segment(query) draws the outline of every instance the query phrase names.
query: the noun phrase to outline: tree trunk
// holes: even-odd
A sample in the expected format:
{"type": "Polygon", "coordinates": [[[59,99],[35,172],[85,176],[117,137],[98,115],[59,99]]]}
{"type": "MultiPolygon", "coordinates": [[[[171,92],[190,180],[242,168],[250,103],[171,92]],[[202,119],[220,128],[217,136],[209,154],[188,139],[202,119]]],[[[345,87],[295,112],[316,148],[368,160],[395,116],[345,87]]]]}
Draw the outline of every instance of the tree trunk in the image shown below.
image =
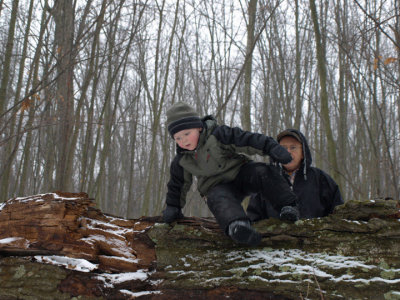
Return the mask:
{"type": "MultiPolygon", "coordinates": [[[[4,154],[7,156],[7,159],[3,165],[3,171],[1,175],[0,194],[0,203],[3,199],[7,199],[9,196],[9,190],[12,165],[14,161],[17,151],[16,151],[19,145],[20,139],[19,135],[17,133],[14,144],[11,139],[6,147],[4,154]]],[[[28,14],[27,19],[27,23],[25,28],[25,32],[22,52],[21,57],[19,64],[19,70],[14,106],[16,107],[20,97],[23,83],[23,79],[29,36],[32,17],[33,5],[34,1],[31,0],[29,6],[28,14]]],[[[15,108],[12,113],[12,117],[11,119],[9,128],[10,128],[9,136],[14,136],[15,131],[17,108],[15,108]]]]}
{"type": "Polygon", "coordinates": [[[248,3],[248,16],[247,33],[246,60],[244,68],[244,93],[241,112],[241,120],[243,130],[251,131],[251,101],[252,75],[252,67],[254,43],[255,36],[254,38],[257,4],[257,0],[250,0],[248,3]]]}
{"type": "Polygon", "coordinates": [[[332,300],[347,299],[397,299],[397,287],[400,281],[396,275],[400,267],[400,243],[398,238],[400,227],[399,201],[392,200],[360,201],[352,200],[338,207],[327,217],[303,220],[294,224],[273,218],[256,222],[252,225],[263,236],[260,245],[253,247],[237,244],[224,234],[213,218],[183,218],[171,224],[160,224],[161,216],[127,220],[107,215],[95,207],[93,200],[84,193],[62,193],[58,192],[8,200],[0,211],[0,281],[0,299],[44,299],[69,299],[73,298],[94,299],[115,299],[142,298],[162,300],[177,299],[206,299],[215,300],[224,298],[261,300],[266,299],[323,299],[325,294],[332,300]]]}
{"type": "MultiPolygon", "coordinates": [[[[157,135],[160,124],[161,113],[164,103],[170,68],[172,49],[179,13],[179,0],[176,2],[174,21],[171,33],[167,55],[167,63],[166,61],[164,80],[161,93],[159,94],[156,84],[157,83],[158,63],[159,55],[161,55],[159,45],[159,40],[158,41],[155,70],[156,74],[155,79],[154,94],[152,98],[153,115],[152,130],[151,129],[152,137],[152,141],[149,156],[148,176],[146,185],[142,210],[142,215],[147,215],[149,212],[149,204],[150,206],[152,192],[151,191],[154,187],[153,183],[155,182],[154,178],[155,174],[155,162],[158,158],[156,154],[158,149],[157,144],[157,135]]],[[[163,5],[160,11],[160,24],[159,22],[160,29],[163,22],[162,13],[163,13],[165,1],[163,1],[163,5]]],[[[159,32],[158,40],[160,39],[161,32],[159,32]]]]}
{"type": "Polygon", "coordinates": [[[72,180],[71,175],[68,170],[73,167],[68,165],[68,154],[70,150],[71,142],[71,137],[73,130],[74,102],[74,89],[73,85],[75,57],[73,45],[74,43],[74,12],[73,1],[69,0],[57,0],[54,5],[55,35],[55,43],[57,47],[57,70],[58,74],[57,85],[57,97],[56,95],[58,119],[59,124],[58,129],[58,140],[57,144],[58,152],[58,159],[56,171],[56,189],[67,191],[72,188],[72,180]]]}
{"type": "Polygon", "coordinates": [[[327,77],[325,55],[325,51],[323,47],[319,26],[318,17],[316,9],[315,0],[310,0],[310,6],[314,30],[317,56],[318,72],[320,84],[321,113],[321,116],[326,133],[328,153],[328,157],[330,172],[335,181],[339,184],[341,180],[336,156],[336,152],[335,139],[334,141],[330,120],[330,116],[328,99],[327,86],[327,77]]]}
{"type": "MultiPolygon", "coordinates": [[[[336,6],[336,22],[337,26],[338,40],[339,80],[338,100],[339,114],[337,121],[339,130],[338,131],[338,157],[346,157],[347,151],[347,144],[348,134],[346,133],[348,129],[347,119],[348,105],[348,85],[346,82],[346,74],[348,71],[348,60],[346,60],[346,56],[345,49],[347,49],[347,36],[346,31],[348,30],[346,25],[347,19],[347,0],[345,0],[341,6],[341,1],[339,0],[336,6]]],[[[340,166],[341,170],[345,170],[347,163],[340,166]]],[[[341,185],[342,190],[346,190],[342,180],[341,185]]]]}
{"type": "MultiPolygon", "coordinates": [[[[31,151],[32,143],[32,130],[29,130],[26,135],[25,143],[23,151],[23,156],[21,165],[22,167],[21,175],[19,179],[18,190],[18,195],[24,195],[27,190],[29,180],[32,175],[31,171],[32,161],[34,161],[30,155],[31,151]]],[[[28,84],[26,90],[33,90],[37,89],[39,82],[38,76],[40,67],[40,58],[43,42],[43,37],[45,30],[47,12],[43,10],[41,20],[41,24],[39,38],[32,63],[31,71],[29,74],[28,84]],[[32,89],[29,88],[30,82],[32,79],[32,89]]],[[[39,98],[39,94],[35,93],[30,100],[29,97],[26,101],[29,103],[28,108],[29,114],[28,119],[25,125],[28,129],[32,127],[35,114],[36,102],[39,98]]],[[[18,128],[18,133],[22,125],[23,119],[23,112],[20,117],[18,128]]]]}
{"type": "Polygon", "coordinates": [[[295,0],[295,22],[296,44],[296,60],[295,65],[296,71],[295,69],[296,75],[295,73],[296,81],[296,107],[294,124],[294,128],[300,130],[301,119],[302,115],[302,108],[301,85],[301,62],[300,39],[300,35],[299,12],[299,0],[295,0]]]}
{"type": "MultiPolygon", "coordinates": [[[[94,32],[87,72],[86,72],[81,89],[81,96],[78,102],[77,108],[75,114],[75,119],[74,132],[72,138],[71,148],[68,154],[68,161],[67,165],[72,166],[73,164],[75,149],[79,133],[83,131],[82,127],[80,126],[81,118],[81,113],[82,107],[87,96],[87,92],[90,84],[95,76],[95,64],[97,60],[96,54],[98,47],[100,31],[104,22],[104,17],[106,6],[106,0],[103,0],[102,3],[99,16],[96,20],[96,27],[94,32]]],[[[82,170],[80,178],[80,185],[82,191],[86,181],[87,152],[87,148],[85,148],[82,161],[82,170]]],[[[88,130],[93,126],[90,121],[87,126],[88,130]]],[[[68,169],[68,174],[71,174],[72,170],[68,169]]]]}
{"type": "Polygon", "coordinates": [[[10,78],[10,70],[14,40],[15,28],[18,11],[19,0],[12,1],[12,6],[11,17],[8,32],[7,42],[5,52],[3,65],[1,82],[0,89],[0,123],[1,127],[4,125],[2,119],[4,118],[3,113],[7,107],[8,101],[7,91],[8,85],[10,78]]]}

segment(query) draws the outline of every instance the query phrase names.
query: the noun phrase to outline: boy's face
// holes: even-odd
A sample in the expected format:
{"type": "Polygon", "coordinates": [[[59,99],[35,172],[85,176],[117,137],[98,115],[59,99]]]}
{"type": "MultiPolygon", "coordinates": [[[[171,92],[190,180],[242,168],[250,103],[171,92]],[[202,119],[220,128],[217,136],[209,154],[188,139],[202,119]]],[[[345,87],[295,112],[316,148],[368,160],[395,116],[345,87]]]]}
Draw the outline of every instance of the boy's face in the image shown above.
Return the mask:
{"type": "Polygon", "coordinates": [[[289,163],[282,166],[290,173],[296,170],[300,167],[303,157],[303,153],[302,144],[296,139],[290,136],[285,136],[279,141],[280,145],[284,147],[291,155],[293,160],[289,163]]]}
{"type": "Polygon", "coordinates": [[[200,133],[202,129],[200,128],[190,128],[192,129],[188,129],[182,130],[174,134],[173,137],[176,143],[183,149],[192,151],[193,150],[197,147],[200,134],[200,133]]]}

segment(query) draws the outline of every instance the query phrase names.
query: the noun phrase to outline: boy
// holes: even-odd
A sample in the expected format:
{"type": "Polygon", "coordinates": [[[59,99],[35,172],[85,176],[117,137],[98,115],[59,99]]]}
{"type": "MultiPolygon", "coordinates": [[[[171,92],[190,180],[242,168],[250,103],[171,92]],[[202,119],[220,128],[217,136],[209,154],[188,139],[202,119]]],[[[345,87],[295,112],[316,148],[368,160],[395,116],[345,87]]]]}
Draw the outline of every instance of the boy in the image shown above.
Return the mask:
{"type": "Polygon", "coordinates": [[[272,138],[260,134],[243,131],[239,128],[233,128],[223,125],[219,126],[213,117],[207,116],[201,119],[196,111],[186,103],[178,102],[167,111],[167,124],[169,132],[177,144],[177,154],[171,164],[170,171],[170,178],[166,200],[167,207],[163,212],[163,221],[169,223],[183,217],[181,209],[185,204],[187,192],[192,184],[192,175],[196,176],[198,180],[198,189],[201,195],[207,197],[207,204],[220,226],[228,236],[238,243],[250,245],[257,245],[261,239],[261,235],[252,228],[249,220],[241,204],[244,197],[253,193],[259,193],[263,198],[267,196],[272,205],[280,211],[280,218],[288,220],[298,220],[298,211],[296,207],[296,197],[290,189],[289,185],[274,167],[252,161],[241,153],[267,155],[275,160],[285,164],[291,161],[291,155],[272,138]]]}
{"type": "MultiPolygon", "coordinates": [[[[283,175],[291,186],[298,199],[298,206],[301,218],[312,218],[323,217],[333,212],[334,207],[343,203],[339,188],[335,181],[325,172],[315,167],[311,167],[312,159],[311,152],[309,148],[307,140],[301,132],[295,129],[287,129],[278,134],[277,139],[281,146],[288,150],[292,157],[292,162],[282,165],[283,171],[283,175]]],[[[279,217],[279,212],[258,194],[251,197],[247,211],[248,215],[252,221],[274,217],[279,217]]]]}

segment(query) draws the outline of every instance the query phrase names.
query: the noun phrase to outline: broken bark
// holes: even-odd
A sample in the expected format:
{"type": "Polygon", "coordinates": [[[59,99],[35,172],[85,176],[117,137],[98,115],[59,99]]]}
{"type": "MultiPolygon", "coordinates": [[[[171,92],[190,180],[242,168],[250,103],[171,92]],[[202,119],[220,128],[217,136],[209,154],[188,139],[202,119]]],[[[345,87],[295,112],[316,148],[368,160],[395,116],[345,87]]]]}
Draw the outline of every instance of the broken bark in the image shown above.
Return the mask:
{"type": "Polygon", "coordinates": [[[224,235],[213,219],[185,218],[170,225],[161,223],[160,217],[145,217],[134,220],[127,220],[103,214],[84,193],[74,194],[58,192],[10,200],[0,206],[0,299],[68,299],[78,296],[82,299],[218,299],[228,296],[232,299],[340,299],[400,299],[400,223],[399,202],[394,200],[350,201],[339,207],[328,217],[288,223],[273,219],[257,222],[254,226],[263,236],[261,245],[253,248],[237,245],[224,235]]]}

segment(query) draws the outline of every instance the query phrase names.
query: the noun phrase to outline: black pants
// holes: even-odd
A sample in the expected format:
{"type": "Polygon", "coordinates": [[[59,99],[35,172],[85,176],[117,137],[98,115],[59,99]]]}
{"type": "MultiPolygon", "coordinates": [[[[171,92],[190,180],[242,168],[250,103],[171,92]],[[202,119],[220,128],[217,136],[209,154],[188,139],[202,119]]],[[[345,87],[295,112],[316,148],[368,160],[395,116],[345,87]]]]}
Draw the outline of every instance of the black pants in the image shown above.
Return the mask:
{"type": "Polygon", "coordinates": [[[242,166],[234,181],[226,183],[220,183],[210,189],[207,196],[207,203],[209,208],[215,217],[221,228],[227,233],[228,226],[232,221],[239,220],[247,220],[249,219],[241,204],[241,203],[246,196],[257,193],[261,195],[261,197],[270,201],[272,206],[279,211],[284,206],[296,204],[297,199],[296,195],[292,192],[289,185],[276,167],[264,163],[254,162],[249,162],[242,166]]]}

